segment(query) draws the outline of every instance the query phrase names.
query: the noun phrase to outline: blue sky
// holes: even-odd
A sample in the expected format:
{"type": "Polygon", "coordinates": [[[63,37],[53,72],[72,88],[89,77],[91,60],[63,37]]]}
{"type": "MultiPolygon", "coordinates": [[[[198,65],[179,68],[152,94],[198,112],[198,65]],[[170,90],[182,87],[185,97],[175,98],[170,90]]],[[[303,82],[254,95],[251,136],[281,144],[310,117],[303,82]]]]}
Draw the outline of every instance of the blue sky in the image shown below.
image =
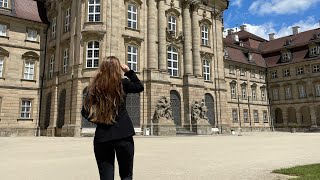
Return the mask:
{"type": "Polygon", "coordinates": [[[230,4],[228,9],[224,13],[224,22],[225,30],[232,28],[234,29],[239,26],[244,24],[247,25],[247,30],[252,33],[256,34],[268,40],[268,33],[276,33],[275,37],[277,38],[285,36],[292,34],[292,30],[291,27],[296,26],[300,26],[300,32],[312,29],[319,28],[320,16],[320,0],[230,0],[230,4]]]}

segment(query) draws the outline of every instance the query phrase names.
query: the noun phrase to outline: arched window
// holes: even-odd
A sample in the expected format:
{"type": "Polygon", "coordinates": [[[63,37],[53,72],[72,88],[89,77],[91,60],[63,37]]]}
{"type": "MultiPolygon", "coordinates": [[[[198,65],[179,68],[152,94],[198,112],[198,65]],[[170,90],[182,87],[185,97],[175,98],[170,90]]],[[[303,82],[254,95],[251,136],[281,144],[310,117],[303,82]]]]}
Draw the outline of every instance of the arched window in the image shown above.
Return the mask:
{"type": "Polygon", "coordinates": [[[133,123],[134,127],[140,127],[140,94],[138,93],[134,94],[128,94],[126,97],[126,108],[128,112],[129,116],[133,123]]]}
{"type": "MultiPolygon", "coordinates": [[[[83,128],[93,128],[97,126],[95,124],[90,122],[85,118],[81,116],[82,117],[81,126],[83,128]]],[[[82,100],[84,101],[84,100],[87,95],[87,89],[89,88],[85,87],[83,91],[83,95],[82,98],[83,96],[82,100]]]]}
{"type": "Polygon", "coordinates": [[[170,76],[173,76],[178,77],[179,75],[179,71],[178,56],[178,52],[176,48],[172,46],[169,46],[167,50],[168,69],[168,74],[169,72],[170,76]]]}
{"type": "Polygon", "coordinates": [[[172,36],[176,36],[177,28],[177,20],[175,16],[171,15],[169,16],[168,17],[168,28],[169,32],[172,36]]]}
{"type": "Polygon", "coordinates": [[[63,89],[60,94],[59,100],[58,113],[57,128],[62,128],[63,124],[64,126],[65,120],[65,112],[66,96],[66,91],[67,90],[63,89]]]}
{"type": "Polygon", "coordinates": [[[86,64],[86,68],[97,68],[99,65],[99,42],[97,41],[90,41],[89,43],[88,41],[87,47],[87,51],[86,64]]]}
{"type": "Polygon", "coordinates": [[[130,44],[127,47],[127,58],[128,62],[127,60],[128,65],[132,70],[137,72],[138,70],[138,47],[130,44]]]}
{"type": "Polygon", "coordinates": [[[88,0],[88,21],[91,22],[97,22],[101,21],[100,18],[101,20],[100,13],[100,0],[88,0]]]}
{"type": "Polygon", "coordinates": [[[170,94],[171,107],[172,107],[173,120],[176,126],[181,126],[181,102],[179,93],[176,91],[171,91],[170,94]]]}
{"type": "Polygon", "coordinates": [[[212,96],[210,95],[212,94],[207,94],[209,93],[205,94],[205,105],[206,105],[208,110],[207,112],[207,116],[209,120],[209,122],[213,127],[215,124],[215,120],[214,105],[214,100],[212,96]]]}

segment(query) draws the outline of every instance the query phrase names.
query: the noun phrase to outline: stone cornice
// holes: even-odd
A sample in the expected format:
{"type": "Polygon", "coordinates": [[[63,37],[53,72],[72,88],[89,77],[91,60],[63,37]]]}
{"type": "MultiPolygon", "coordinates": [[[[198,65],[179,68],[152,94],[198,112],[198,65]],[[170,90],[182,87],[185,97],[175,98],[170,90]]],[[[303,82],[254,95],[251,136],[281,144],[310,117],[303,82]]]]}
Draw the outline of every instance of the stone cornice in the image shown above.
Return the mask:
{"type": "Polygon", "coordinates": [[[132,43],[136,45],[141,46],[141,42],[145,41],[144,40],[144,39],[137,37],[132,36],[123,34],[122,37],[124,38],[125,44],[129,44],[132,43]]]}
{"type": "Polygon", "coordinates": [[[204,24],[208,24],[210,27],[212,24],[212,23],[209,19],[205,18],[204,18],[199,21],[199,25],[204,24]]]}
{"type": "Polygon", "coordinates": [[[140,0],[124,0],[125,3],[128,3],[132,2],[130,3],[136,4],[140,6],[144,3],[140,0]]]}
{"type": "Polygon", "coordinates": [[[176,9],[175,8],[171,8],[165,11],[166,16],[168,16],[170,14],[176,15],[178,18],[180,16],[180,12],[176,9]]]}
{"type": "Polygon", "coordinates": [[[22,59],[28,59],[39,60],[39,58],[40,56],[36,53],[32,51],[29,51],[27,52],[22,55],[22,59]]]}
{"type": "Polygon", "coordinates": [[[3,56],[9,57],[9,51],[6,50],[0,47],[0,55],[3,56]]]}

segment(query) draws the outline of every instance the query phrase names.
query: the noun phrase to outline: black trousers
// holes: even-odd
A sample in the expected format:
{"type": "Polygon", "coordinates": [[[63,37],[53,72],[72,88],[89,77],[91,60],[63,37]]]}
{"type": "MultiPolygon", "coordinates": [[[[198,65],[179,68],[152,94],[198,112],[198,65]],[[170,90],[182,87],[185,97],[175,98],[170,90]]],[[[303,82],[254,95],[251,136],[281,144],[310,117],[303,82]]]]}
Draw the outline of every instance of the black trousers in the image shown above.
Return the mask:
{"type": "Polygon", "coordinates": [[[99,171],[100,179],[101,180],[114,180],[114,167],[115,155],[116,155],[118,163],[121,180],[132,180],[133,172],[134,147],[134,142],[132,137],[128,137],[123,139],[110,141],[101,143],[98,143],[94,142],[94,150],[95,156],[99,171]]]}

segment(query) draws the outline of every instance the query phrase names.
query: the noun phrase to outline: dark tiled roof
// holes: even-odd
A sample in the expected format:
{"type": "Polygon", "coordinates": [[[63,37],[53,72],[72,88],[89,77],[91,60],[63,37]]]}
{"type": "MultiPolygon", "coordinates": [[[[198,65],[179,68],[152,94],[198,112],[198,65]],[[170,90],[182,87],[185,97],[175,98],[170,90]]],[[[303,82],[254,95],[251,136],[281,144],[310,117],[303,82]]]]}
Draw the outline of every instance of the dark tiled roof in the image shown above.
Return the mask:
{"type": "Polygon", "coordinates": [[[247,64],[250,64],[255,65],[261,67],[266,67],[265,61],[261,55],[262,54],[256,53],[252,53],[253,62],[249,62],[248,58],[246,56],[242,50],[234,47],[226,47],[226,50],[228,54],[228,58],[225,58],[236,62],[247,64]]]}
{"type": "Polygon", "coordinates": [[[42,3],[40,3],[34,0],[11,0],[13,1],[12,5],[11,10],[10,12],[4,10],[0,10],[0,14],[2,14],[6,15],[23,19],[38,22],[43,23],[42,17],[40,17],[40,13],[39,12],[43,11],[43,7],[42,7],[38,5],[42,3]]]}

